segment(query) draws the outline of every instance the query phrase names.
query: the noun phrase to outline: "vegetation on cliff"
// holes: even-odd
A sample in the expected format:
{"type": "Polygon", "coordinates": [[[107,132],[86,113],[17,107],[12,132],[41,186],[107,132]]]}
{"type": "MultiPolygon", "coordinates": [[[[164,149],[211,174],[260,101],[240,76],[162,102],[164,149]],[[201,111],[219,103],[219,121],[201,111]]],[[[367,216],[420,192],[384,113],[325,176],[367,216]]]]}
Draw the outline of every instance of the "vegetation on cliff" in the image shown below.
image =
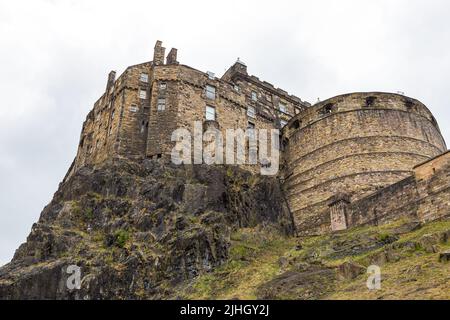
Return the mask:
{"type": "Polygon", "coordinates": [[[26,243],[17,250],[12,262],[0,269],[0,299],[297,299],[412,299],[421,298],[450,299],[450,264],[439,260],[439,255],[450,249],[450,220],[445,220],[423,225],[416,222],[402,221],[379,227],[365,227],[325,236],[299,238],[294,235],[291,215],[285,206],[278,181],[273,178],[256,176],[234,167],[193,166],[177,167],[150,161],[139,163],[116,159],[99,168],[83,168],[61,185],[52,202],[44,209],[38,222],[34,225],[26,243]],[[382,272],[382,290],[371,291],[366,288],[367,267],[373,264],[380,265],[382,272]],[[69,266],[78,266],[81,271],[81,289],[67,288],[69,266]]]}

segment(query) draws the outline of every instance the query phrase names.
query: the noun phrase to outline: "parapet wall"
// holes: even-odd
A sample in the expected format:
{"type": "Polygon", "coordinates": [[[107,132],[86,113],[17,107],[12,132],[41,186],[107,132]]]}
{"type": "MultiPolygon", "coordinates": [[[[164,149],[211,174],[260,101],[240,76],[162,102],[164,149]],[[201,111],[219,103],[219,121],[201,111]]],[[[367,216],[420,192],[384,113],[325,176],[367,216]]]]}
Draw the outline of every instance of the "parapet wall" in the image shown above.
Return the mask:
{"type": "Polygon", "coordinates": [[[405,179],[383,189],[367,197],[348,205],[345,211],[348,228],[361,225],[377,225],[381,224],[404,217],[426,222],[442,218],[450,215],[450,152],[446,152],[438,157],[419,165],[414,168],[414,174],[405,179]]]}

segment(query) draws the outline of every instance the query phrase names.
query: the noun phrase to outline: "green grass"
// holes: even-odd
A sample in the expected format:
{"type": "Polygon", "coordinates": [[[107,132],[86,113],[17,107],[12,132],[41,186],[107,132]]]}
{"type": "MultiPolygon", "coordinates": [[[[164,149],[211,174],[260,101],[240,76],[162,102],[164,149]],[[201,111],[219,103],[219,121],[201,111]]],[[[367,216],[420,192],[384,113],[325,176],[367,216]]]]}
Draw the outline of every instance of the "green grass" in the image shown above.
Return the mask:
{"type": "Polygon", "coordinates": [[[115,238],[115,244],[120,248],[124,248],[130,238],[130,233],[126,230],[119,230],[114,234],[115,238]]]}
{"type": "MultiPolygon", "coordinates": [[[[337,258],[330,254],[330,247],[341,241],[352,241],[359,239],[370,239],[383,243],[393,236],[393,230],[408,221],[400,220],[388,225],[356,228],[339,234],[297,239],[284,237],[250,229],[242,230],[231,235],[232,244],[229,261],[212,272],[202,275],[180,289],[182,297],[189,299],[256,299],[259,287],[286,271],[293,270],[295,263],[290,263],[285,271],[279,263],[281,256],[292,262],[304,263],[311,253],[318,253],[317,259],[326,267],[336,267],[347,261],[354,262],[366,267],[370,265],[375,257],[388,249],[399,258],[382,264],[382,291],[371,291],[366,288],[367,275],[363,274],[355,280],[337,280],[332,290],[323,297],[327,299],[450,299],[450,264],[443,264],[438,261],[438,254],[426,253],[417,243],[425,234],[439,234],[450,229],[450,219],[427,224],[420,229],[400,236],[398,241],[364,253],[337,258]],[[407,241],[418,245],[414,247],[408,246],[402,247],[401,244],[407,241]],[[303,245],[301,250],[295,249],[299,241],[303,245]],[[415,275],[416,269],[421,271],[415,275]]],[[[440,250],[450,249],[450,244],[437,244],[440,250]]],[[[279,298],[290,299],[299,299],[281,293],[279,298]]]]}

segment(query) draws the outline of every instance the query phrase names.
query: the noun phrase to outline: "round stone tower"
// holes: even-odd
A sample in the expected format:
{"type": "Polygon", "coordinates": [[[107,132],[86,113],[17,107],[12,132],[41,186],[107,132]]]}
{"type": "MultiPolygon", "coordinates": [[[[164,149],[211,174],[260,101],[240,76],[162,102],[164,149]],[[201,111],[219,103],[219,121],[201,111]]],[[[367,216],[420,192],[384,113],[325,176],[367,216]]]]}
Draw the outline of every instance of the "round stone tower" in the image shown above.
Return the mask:
{"type": "Polygon", "coordinates": [[[413,167],[447,150],[445,143],[435,119],[426,106],[417,100],[396,94],[372,92],[341,95],[319,103],[297,115],[289,122],[282,134],[284,188],[300,234],[321,234],[331,230],[328,206],[330,198],[344,196],[347,201],[355,201],[411,175],[413,167]]]}

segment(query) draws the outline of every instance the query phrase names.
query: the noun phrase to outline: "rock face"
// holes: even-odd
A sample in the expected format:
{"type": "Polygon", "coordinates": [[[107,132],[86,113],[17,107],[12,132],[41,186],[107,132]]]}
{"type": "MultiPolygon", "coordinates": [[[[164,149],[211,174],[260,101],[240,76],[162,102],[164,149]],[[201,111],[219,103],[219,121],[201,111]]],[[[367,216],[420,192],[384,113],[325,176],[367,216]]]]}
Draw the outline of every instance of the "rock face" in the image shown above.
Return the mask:
{"type": "Polygon", "coordinates": [[[183,167],[164,165],[154,161],[139,163],[116,159],[98,168],[84,167],[62,184],[51,202],[43,211],[38,223],[34,224],[26,243],[17,250],[11,263],[0,269],[0,299],[158,299],[176,295],[172,288],[177,284],[212,270],[228,260],[231,233],[238,228],[256,227],[286,234],[293,234],[293,223],[288,209],[284,203],[277,179],[256,176],[234,167],[193,166],[183,167]],[[72,272],[73,268],[80,268],[80,288],[77,287],[77,274],[72,272]]]}

